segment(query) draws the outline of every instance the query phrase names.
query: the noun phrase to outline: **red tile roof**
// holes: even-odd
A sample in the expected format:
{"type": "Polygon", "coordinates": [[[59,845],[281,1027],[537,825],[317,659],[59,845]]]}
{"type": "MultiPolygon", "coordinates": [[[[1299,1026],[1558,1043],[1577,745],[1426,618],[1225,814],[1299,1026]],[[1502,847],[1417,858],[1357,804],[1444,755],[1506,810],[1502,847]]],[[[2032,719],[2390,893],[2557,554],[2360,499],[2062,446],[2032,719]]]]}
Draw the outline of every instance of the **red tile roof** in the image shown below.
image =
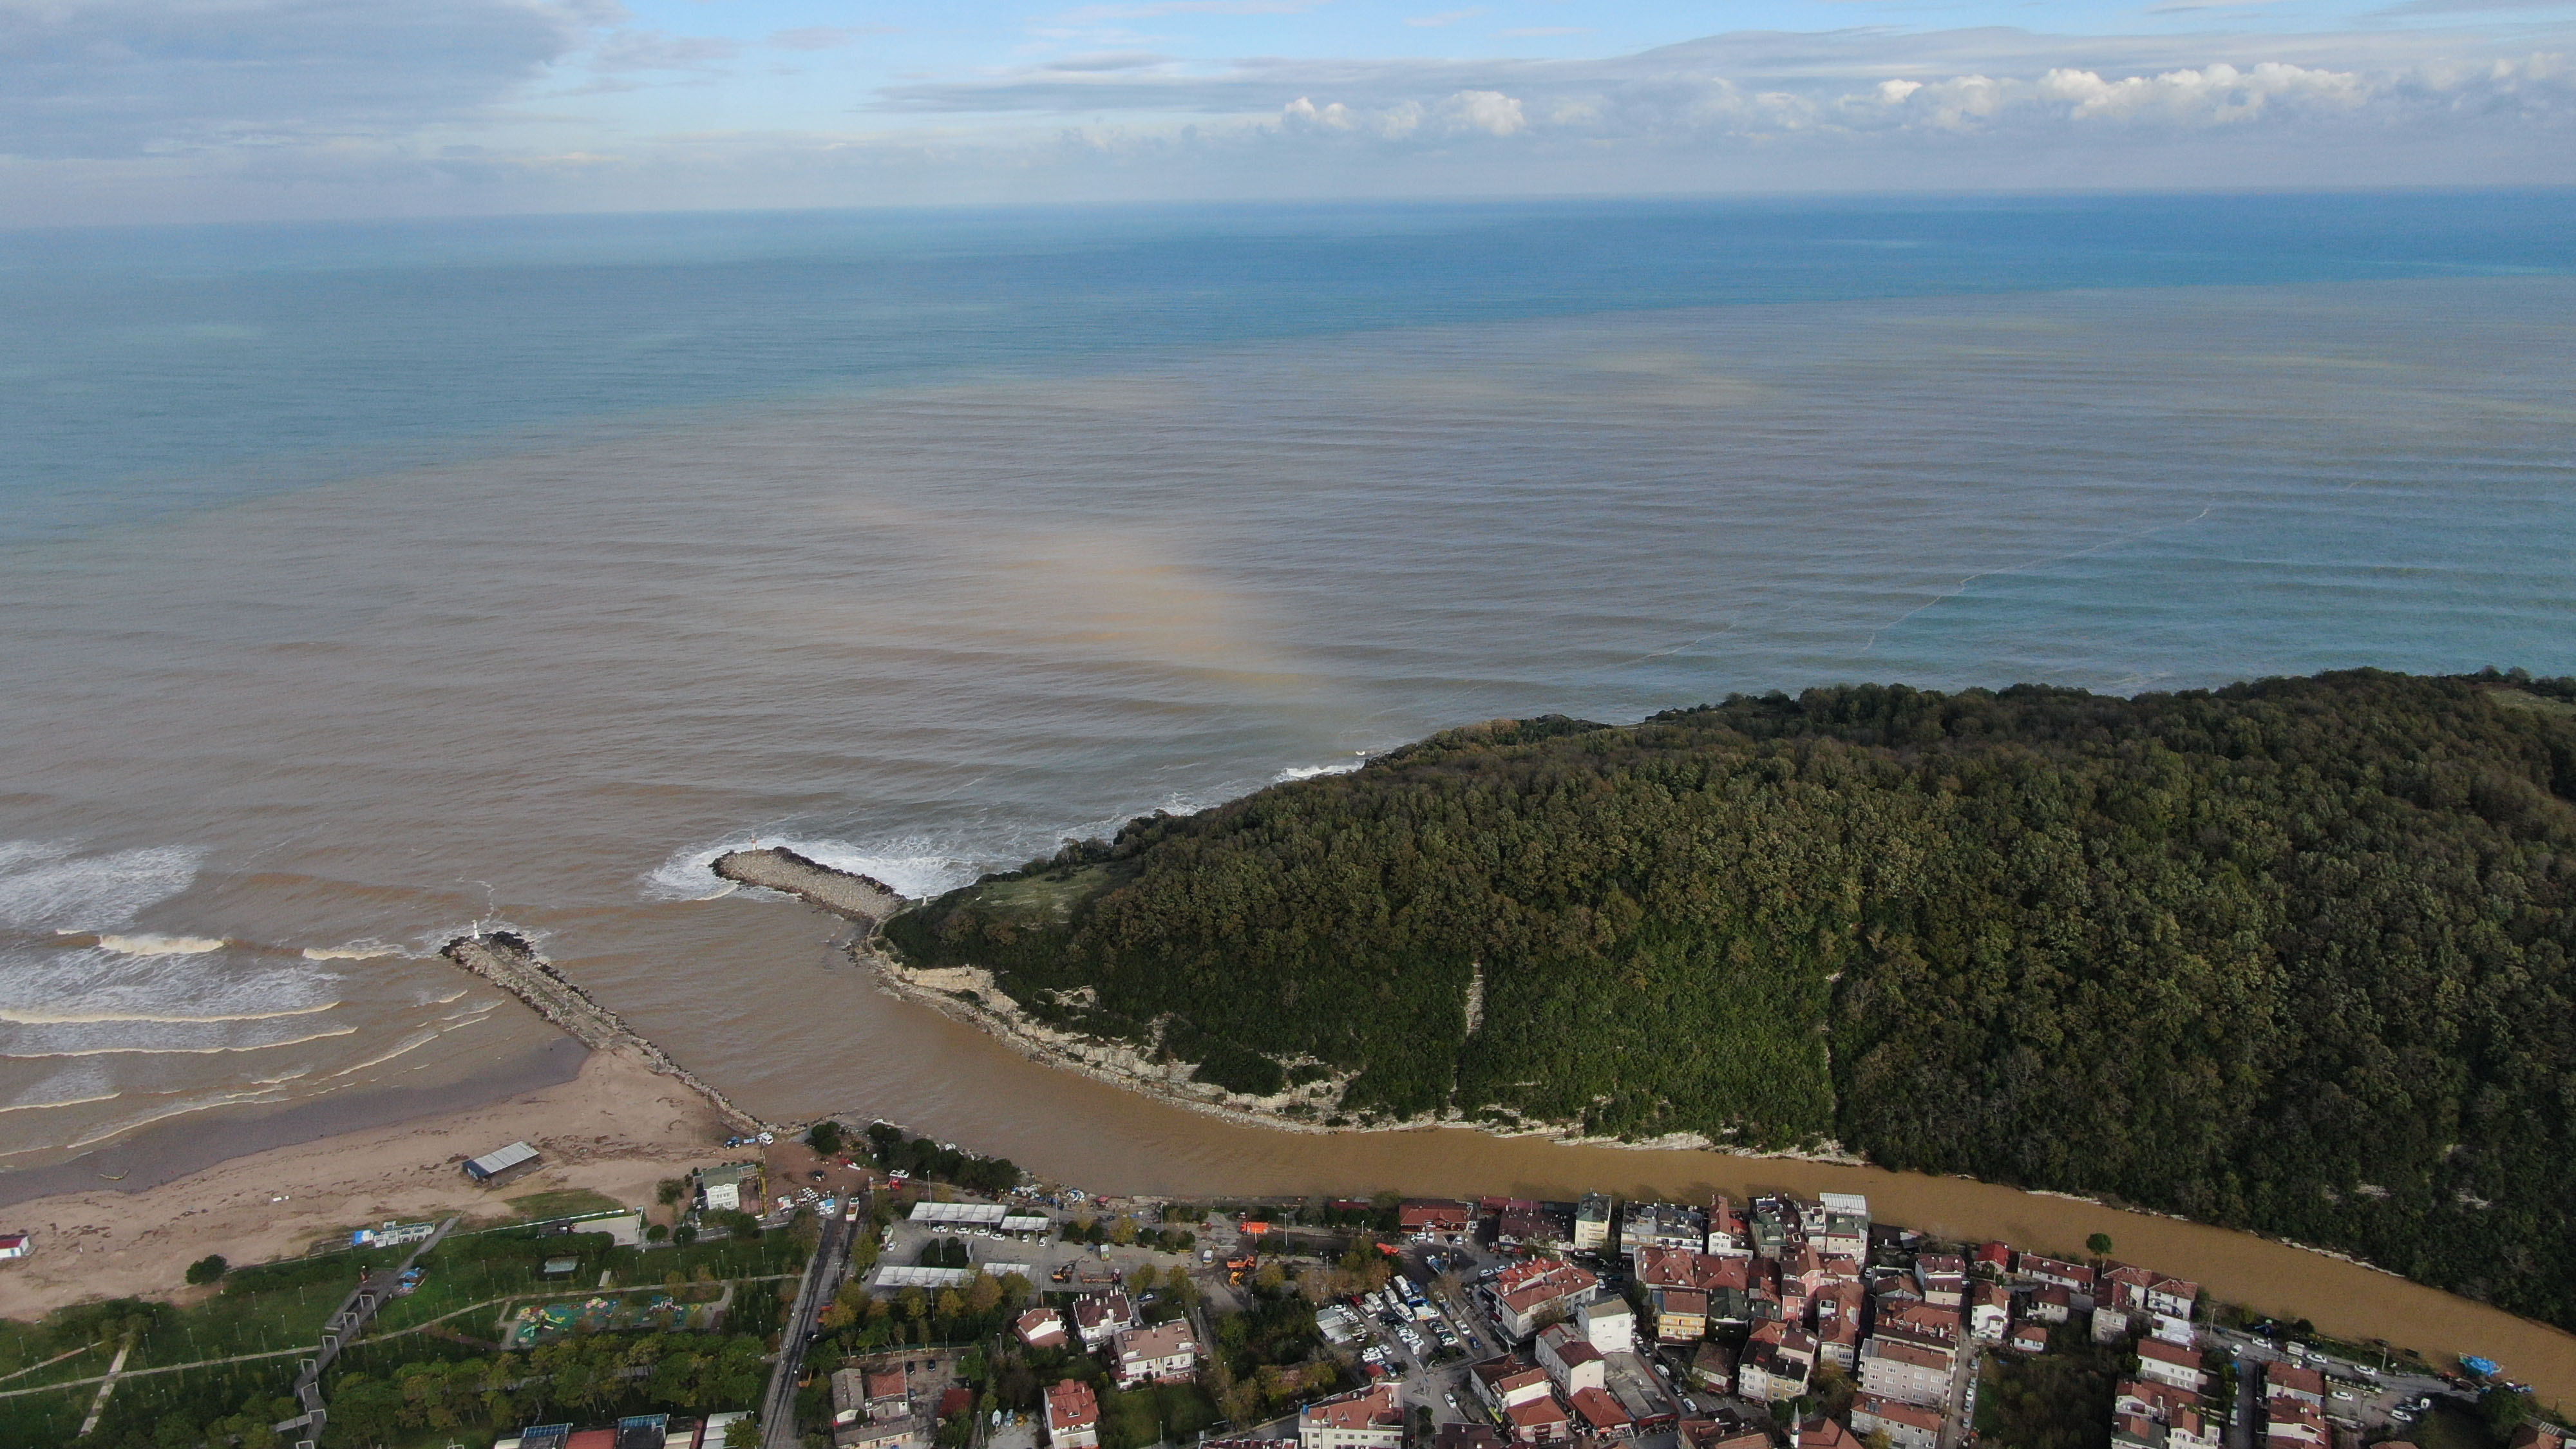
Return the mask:
{"type": "Polygon", "coordinates": [[[1634,1421],[1614,1398],[1602,1389],[1586,1387],[1571,1395],[1572,1408],[1597,1432],[1614,1432],[1629,1427],[1634,1421]]]}
{"type": "Polygon", "coordinates": [[[1096,1423],[1098,1416],[1097,1398],[1088,1384],[1078,1380],[1066,1379],[1046,1391],[1048,1423],[1051,1429],[1071,1429],[1085,1427],[1096,1423]]]}

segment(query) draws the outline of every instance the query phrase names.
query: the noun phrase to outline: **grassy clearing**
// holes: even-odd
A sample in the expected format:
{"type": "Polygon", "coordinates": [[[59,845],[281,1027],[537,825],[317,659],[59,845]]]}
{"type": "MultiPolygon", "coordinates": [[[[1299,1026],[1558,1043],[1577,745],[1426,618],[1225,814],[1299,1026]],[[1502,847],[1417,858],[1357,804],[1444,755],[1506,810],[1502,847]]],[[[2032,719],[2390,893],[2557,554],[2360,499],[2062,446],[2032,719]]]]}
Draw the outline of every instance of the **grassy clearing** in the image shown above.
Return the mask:
{"type": "Polygon", "coordinates": [[[625,1210],[625,1205],[599,1192],[583,1187],[535,1193],[506,1199],[522,1218],[538,1221],[595,1213],[625,1210]]]}
{"type": "Polygon", "coordinates": [[[1074,907],[1082,900],[1114,883],[1109,866],[1096,864],[1060,876],[1050,873],[995,882],[979,891],[979,902],[997,912],[1028,918],[1046,917],[1059,922],[1069,921],[1074,907]]]}
{"type": "Polygon", "coordinates": [[[101,1341],[81,1342],[77,1335],[66,1335],[39,1325],[0,1319],[0,1391],[24,1389],[103,1373],[112,1353],[101,1341]]]}
{"type": "MultiPolygon", "coordinates": [[[[292,1399],[285,1397],[292,1370],[291,1359],[275,1363],[237,1365],[119,1380],[97,1431],[78,1442],[82,1449],[162,1449],[168,1445],[229,1444],[239,1438],[245,1446],[275,1443],[264,1437],[267,1425],[297,1412],[292,1399]]],[[[32,1446],[70,1444],[95,1395],[94,1385],[20,1400],[0,1400],[0,1443],[32,1446]]]]}
{"type": "Polygon", "coordinates": [[[183,1308],[162,1307],[138,1340],[129,1368],[185,1363],[318,1343],[322,1325],[365,1273],[401,1261],[408,1248],[342,1253],[237,1269],[224,1279],[221,1291],[202,1303],[183,1308]]]}
{"type": "MultiPolygon", "coordinates": [[[[70,1444],[95,1393],[94,1387],[85,1387],[52,1394],[31,1395],[19,1398],[0,1399],[0,1443],[25,1446],[70,1444]]],[[[0,1387],[21,1387],[14,1383],[0,1387]]]]}
{"type": "MultiPolygon", "coordinates": [[[[683,1284],[796,1272],[805,1256],[781,1231],[750,1241],[728,1239],[682,1247],[616,1248],[604,1234],[516,1231],[452,1237],[420,1261],[426,1272],[418,1291],[388,1303],[378,1316],[378,1333],[428,1322],[466,1306],[515,1295],[546,1295],[596,1289],[602,1271],[610,1273],[612,1289],[666,1287],[675,1273],[683,1284]],[[546,1259],[573,1256],[578,1262],[572,1273],[549,1278],[542,1271],[546,1259]]],[[[466,1319],[452,1325],[462,1332],[484,1338],[497,1330],[492,1320],[466,1319]]]]}
{"type": "Polygon", "coordinates": [[[1174,1443],[1193,1443],[1199,1430],[1215,1422],[1219,1416],[1209,1396],[1195,1384],[1143,1386],[1131,1391],[1106,1390],[1099,1397],[1101,1412],[1101,1440],[1106,1449],[1137,1449],[1167,1438],[1174,1443]]]}

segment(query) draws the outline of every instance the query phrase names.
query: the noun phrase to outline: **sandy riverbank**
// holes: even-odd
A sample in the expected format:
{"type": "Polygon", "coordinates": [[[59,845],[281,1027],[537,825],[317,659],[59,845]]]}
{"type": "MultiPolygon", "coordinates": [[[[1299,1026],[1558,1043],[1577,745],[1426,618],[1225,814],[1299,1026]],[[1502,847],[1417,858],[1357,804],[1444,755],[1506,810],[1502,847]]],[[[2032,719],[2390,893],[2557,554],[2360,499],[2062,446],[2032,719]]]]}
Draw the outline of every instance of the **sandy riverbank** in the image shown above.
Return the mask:
{"type": "Polygon", "coordinates": [[[320,1235],[392,1219],[414,1220],[456,1211],[473,1216],[506,1216],[505,1198],[557,1188],[590,1188],[630,1204],[650,1204],[657,1181],[723,1159],[721,1122],[712,1106],[689,1087],[613,1052],[593,1052],[572,1079],[454,1113],[243,1155],[138,1192],[93,1190],[31,1200],[0,1210],[0,1226],[36,1234],[35,1256],[0,1269],[0,1315],[23,1318],[86,1299],[127,1295],[165,1296],[180,1289],[185,1265],[212,1252],[246,1264],[294,1255],[320,1235]],[[544,1168],[492,1192],[474,1186],[460,1171],[461,1160],[521,1138],[540,1148],[544,1168]]]}

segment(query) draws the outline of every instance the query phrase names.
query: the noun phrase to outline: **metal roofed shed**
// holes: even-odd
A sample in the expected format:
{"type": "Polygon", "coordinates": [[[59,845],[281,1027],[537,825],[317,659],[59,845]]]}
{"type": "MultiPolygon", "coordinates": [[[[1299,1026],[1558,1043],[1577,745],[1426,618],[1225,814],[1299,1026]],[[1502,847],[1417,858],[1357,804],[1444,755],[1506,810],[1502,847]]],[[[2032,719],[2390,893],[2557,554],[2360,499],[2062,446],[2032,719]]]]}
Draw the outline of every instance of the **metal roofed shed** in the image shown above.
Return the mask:
{"type": "Polygon", "coordinates": [[[880,1267],[871,1285],[882,1288],[921,1287],[928,1288],[960,1286],[970,1281],[979,1271],[996,1279],[1016,1273],[1024,1278],[1033,1278],[1033,1269],[1030,1264],[994,1262],[975,1268],[945,1268],[903,1265],[888,1265],[880,1267]]]}
{"type": "Polygon", "coordinates": [[[525,1141],[518,1141],[464,1163],[464,1172],[477,1183],[490,1183],[511,1172],[522,1169],[540,1160],[538,1152],[525,1141]]]}
{"type": "Polygon", "coordinates": [[[950,1223],[976,1226],[999,1227],[1010,1214],[1007,1206],[996,1204],[946,1203],[924,1201],[915,1204],[909,1216],[910,1221],[921,1223],[950,1223]]]}

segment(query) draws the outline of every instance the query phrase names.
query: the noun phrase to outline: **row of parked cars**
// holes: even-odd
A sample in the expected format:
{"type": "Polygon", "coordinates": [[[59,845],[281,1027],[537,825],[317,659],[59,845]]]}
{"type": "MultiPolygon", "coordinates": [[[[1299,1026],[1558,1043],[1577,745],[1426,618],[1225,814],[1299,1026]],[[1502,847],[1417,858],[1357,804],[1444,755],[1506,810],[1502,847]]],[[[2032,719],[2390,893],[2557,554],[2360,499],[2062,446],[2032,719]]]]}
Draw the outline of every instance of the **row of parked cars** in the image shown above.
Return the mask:
{"type": "Polygon", "coordinates": [[[1423,1332],[1428,1329],[1444,1351],[1455,1352],[1463,1346],[1457,1333],[1431,1304],[1419,1284],[1408,1278],[1398,1277],[1386,1288],[1362,1297],[1356,1305],[1375,1315],[1389,1329],[1418,1357],[1427,1357],[1430,1345],[1423,1332]]]}

